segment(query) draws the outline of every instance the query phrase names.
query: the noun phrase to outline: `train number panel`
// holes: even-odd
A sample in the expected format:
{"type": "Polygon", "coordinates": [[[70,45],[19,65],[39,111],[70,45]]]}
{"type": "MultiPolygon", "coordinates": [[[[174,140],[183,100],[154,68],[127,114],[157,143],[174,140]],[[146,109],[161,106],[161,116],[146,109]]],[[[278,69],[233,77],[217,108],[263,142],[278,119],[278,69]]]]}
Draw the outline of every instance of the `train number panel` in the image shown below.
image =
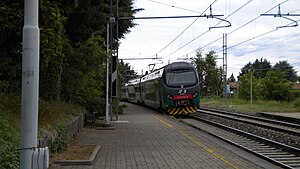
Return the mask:
{"type": "Polygon", "coordinates": [[[180,100],[176,102],[176,106],[187,106],[188,104],[188,100],[180,100]]]}

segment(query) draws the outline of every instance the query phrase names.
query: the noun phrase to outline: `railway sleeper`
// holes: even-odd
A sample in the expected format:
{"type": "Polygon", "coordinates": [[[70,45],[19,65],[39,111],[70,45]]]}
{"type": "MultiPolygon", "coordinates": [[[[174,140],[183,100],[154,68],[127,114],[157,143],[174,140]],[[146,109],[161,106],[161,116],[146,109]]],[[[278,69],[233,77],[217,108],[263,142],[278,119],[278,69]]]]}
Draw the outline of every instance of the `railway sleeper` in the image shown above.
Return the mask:
{"type": "Polygon", "coordinates": [[[263,150],[278,150],[276,148],[268,146],[254,146],[250,145],[253,150],[258,150],[256,151],[263,150]]]}
{"type": "Polygon", "coordinates": [[[300,157],[296,157],[286,158],[275,157],[274,159],[278,160],[279,161],[283,160],[282,161],[296,160],[300,160],[300,157]]]}
{"type": "Polygon", "coordinates": [[[263,147],[263,145],[259,145],[251,143],[245,143],[244,145],[252,149],[266,149],[270,150],[274,149],[274,150],[276,149],[269,146],[264,145],[263,147]]]}
{"type": "Polygon", "coordinates": [[[297,157],[295,155],[291,154],[287,154],[285,155],[266,155],[270,158],[281,157],[297,157]]]}
{"type": "Polygon", "coordinates": [[[261,154],[268,156],[269,155],[286,155],[290,153],[285,152],[262,152],[261,154]]]}
{"type": "Polygon", "coordinates": [[[267,150],[255,151],[258,153],[269,153],[282,152],[281,150],[275,150],[271,149],[273,150],[267,150]]]}
{"type": "Polygon", "coordinates": [[[300,164],[300,161],[279,161],[282,163],[290,165],[291,164],[300,164]]]}
{"type": "Polygon", "coordinates": [[[300,168],[300,164],[290,164],[289,166],[294,168],[298,167],[296,168],[300,168]]]}

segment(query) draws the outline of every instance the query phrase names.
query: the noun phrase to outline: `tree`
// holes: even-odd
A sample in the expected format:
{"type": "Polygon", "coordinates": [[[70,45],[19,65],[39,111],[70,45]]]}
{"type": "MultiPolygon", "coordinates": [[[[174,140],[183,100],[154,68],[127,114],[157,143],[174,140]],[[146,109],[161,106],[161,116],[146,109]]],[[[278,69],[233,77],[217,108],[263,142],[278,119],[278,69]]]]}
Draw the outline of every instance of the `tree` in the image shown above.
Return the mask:
{"type": "Polygon", "coordinates": [[[292,82],[296,82],[297,80],[297,72],[293,69],[293,65],[292,67],[287,61],[280,61],[273,66],[273,70],[279,70],[284,73],[284,78],[289,81],[292,82]]]}
{"type": "MultiPolygon", "coordinates": [[[[41,0],[39,5],[40,9],[39,21],[40,33],[40,96],[46,100],[59,100],[61,92],[62,80],[66,80],[67,75],[71,75],[69,68],[76,65],[76,68],[87,68],[83,66],[77,66],[82,63],[89,62],[88,51],[84,55],[81,51],[86,42],[93,38],[93,36],[106,37],[106,24],[110,15],[110,1],[88,0],[41,0]]],[[[0,92],[20,93],[21,85],[22,35],[24,2],[13,0],[3,0],[0,4],[0,45],[1,49],[0,56],[0,92]]],[[[119,2],[119,16],[131,16],[142,9],[134,9],[133,4],[133,0],[123,0],[119,2]]],[[[124,35],[130,31],[130,28],[134,26],[133,20],[123,20],[119,22],[119,38],[124,37],[124,35]]],[[[64,82],[64,88],[68,91],[63,93],[63,98],[66,98],[66,93],[70,93],[74,88],[78,89],[77,82],[81,82],[82,78],[68,79],[73,82],[64,82]],[[72,86],[65,86],[69,84],[72,86]]],[[[79,77],[81,72],[86,72],[84,75],[93,77],[89,72],[95,72],[97,67],[91,66],[91,71],[73,69],[79,77]]],[[[92,45],[91,50],[105,49],[103,43],[97,43],[98,47],[92,45]]],[[[116,5],[114,0],[113,14],[116,18],[116,5]]],[[[113,36],[113,41],[117,42],[116,32],[113,36]]],[[[115,25],[113,25],[115,33],[116,31],[115,25]]],[[[115,42],[114,49],[117,45],[115,42]]]]}
{"type": "Polygon", "coordinates": [[[1,48],[0,55],[0,92],[15,93],[20,93],[21,85],[21,70],[22,52],[21,54],[22,48],[22,35],[23,17],[23,13],[24,6],[22,2],[15,0],[1,0],[0,5],[0,50],[1,48]]]}
{"type": "Polygon", "coordinates": [[[105,100],[103,99],[105,95],[105,78],[106,74],[105,73],[106,69],[105,65],[106,55],[104,49],[98,44],[102,44],[104,40],[98,35],[95,35],[90,38],[80,45],[79,49],[75,49],[70,45],[65,47],[65,51],[66,55],[63,68],[64,72],[62,78],[62,95],[65,100],[82,105],[90,112],[98,111],[99,112],[104,112],[104,107],[105,100]]]}
{"type": "Polygon", "coordinates": [[[247,100],[250,100],[250,94],[251,90],[250,88],[252,83],[252,97],[254,100],[261,99],[262,99],[261,93],[262,89],[261,84],[258,79],[252,76],[252,82],[251,81],[251,73],[249,72],[240,78],[240,84],[238,88],[238,94],[239,98],[247,100]]]}
{"type": "Polygon", "coordinates": [[[232,72],[232,74],[228,80],[230,82],[236,82],[236,80],[233,74],[232,72]]]}
{"type": "MultiPolygon", "coordinates": [[[[78,0],[73,3],[69,3],[68,8],[64,10],[66,15],[68,16],[68,21],[66,25],[66,32],[68,36],[71,41],[73,46],[79,45],[78,43],[82,42],[90,37],[96,32],[102,36],[102,37],[106,37],[106,26],[109,21],[110,13],[110,1],[88,0],[78,0]]],[[[133,0],[123,0],[119,2],[119,16],[133,16],[134,14],[143,9],[133,9],[133,0]]],[[[124,37],[125,34],[130,32],[130,28],[134,26],[133,20],[119,20],[119,31],[118,33],[120,38],[124,37]]],[[[117,38],[116,37],[116,26],[114,23],[113,28],[113,42],[116,42],[117,38]]],[[[113,1],[113,17],[116,17],[116,1],[113,1]]],[[[116,44],[114,43],[113,47],[116,49],[116,44]]]]}
{"type": "Polygon", "coordinates": [[[253,76],[257,78],[257,79],[264,78],[269,70],[271,69],[271,65],[270,62],[269,62],[265,59],[261,58],[260,61],[257,59],[255,61],[252,66],[252,70],[256,70],[254,71],[253,72],[253,76]]]}
{"type": "Polygon", "coordinates": [[[271,69],[271,64],[265,59],[261,58],[260,60],[256,59],[253,64],[250,62],[244,66],[239,74],[238,79],[239,79],[244,75],[246,74],[251,70],[249,69],[254,70],[256,71],[253,71],[253,77],[259,78],[263,78],[265,77],[267,72],[271,69]]]}
{"type": "Polygon", "coordinates": [[[205,58],[202,57],[202,52],[198,51],[196,55],[196,58],[194,58],[193,63],[196,66],[198,73],[199,76],[200,90],[203,95],[209,95],[213,94],[217,95],[221,90],[221,84],[222,82],[221,77],[222,71],[217,67],[216,62],[217,56],[214,51],[210,51],[209,53],[205,54],[205,58]]]}
{"type": "Polygon", "coordinates": [[[39,92],[40,97],[46,100],[59,100],[61,91],[61,80],[63,65],[64,56],[63,49],[63,44],[67,42],[67,38],[66,40],[64,25],[66,19],[63,15],[62,17],[60,8],[61,4],[55,1],[41,0],[40,3],[40,22],[39,20],[40,28],[40,37],[41,41],[40,48],[40,83],[39,92]]]}
{"type": "Polygon", "coordinates": [[[129,64],[130,63],[124,63],[123,60],[119,60],[119,68],[120,76],[119,80],[120,78],[120,82],[119,84],[125,83],[126,82],[130,79],[137,77],[137,72],[134,71],[129,64]]]}
{"type": "Polygon", "coordinates": [[[262,88],[261,90],[263,98],[267,100],[288,100],[289,92],[290,88],[291,90],[291,85],[285,78],[285,72],[280,71],[276,70],[277,71],[272,70],[268,72],[266,76],[262,81],[262,88]]]}

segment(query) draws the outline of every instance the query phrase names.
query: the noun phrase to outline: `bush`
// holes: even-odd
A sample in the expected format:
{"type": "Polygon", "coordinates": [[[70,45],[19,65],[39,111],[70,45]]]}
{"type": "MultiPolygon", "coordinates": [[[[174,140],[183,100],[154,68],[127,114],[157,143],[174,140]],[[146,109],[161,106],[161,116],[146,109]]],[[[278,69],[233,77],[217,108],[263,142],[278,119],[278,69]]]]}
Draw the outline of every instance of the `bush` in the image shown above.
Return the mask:
{"type": "Polygon", "coordinates": [[[54,141],[51,146],[51,151],[55,153],[58,152],[58,153],[63,151],[67,149],[68,145],[67,129],[64,123],[62,123],[58,125],[54,128],[55,131],[56,129],[57,135],[54,141]]]}
{"type": "Polygon", "coordinates": [[[290,90],[289,93],[289,100],[294,100],[298,98],[300,98],[300,90],[290,90]]]}
{"type": "Polygon", "coordinates": [[[19,168],[19,149],[18,151],[19,143],[19,136],[18,132],[8,121],[4,119],[0,116],[0,136],[1,134],[0,143],[0,168],[11,169],[19,168]]]}
{"type": "Polygon", "coordinates": [[[300,108],[300,97],[299,97],[294,101],[293,102],[293,108],[300,108]]]}

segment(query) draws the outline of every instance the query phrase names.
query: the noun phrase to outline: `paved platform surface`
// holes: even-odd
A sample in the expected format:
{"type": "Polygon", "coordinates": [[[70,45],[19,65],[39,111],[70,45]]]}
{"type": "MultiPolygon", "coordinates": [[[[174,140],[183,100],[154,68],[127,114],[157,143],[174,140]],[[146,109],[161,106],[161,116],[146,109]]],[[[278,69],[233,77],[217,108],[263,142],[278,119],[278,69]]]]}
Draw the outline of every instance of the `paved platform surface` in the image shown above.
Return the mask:
{"type": "Polygon", "coordinates": [[[294,112],[286,113],[270,112],[260,112],[259,114],[263,115],[264,116],[271,117],[275,119],[285,120],[289,122],[300,123],[300,112],[294,112]]]}
{"type": "Polygon", "coordinates": [[[111,124],[115,126],[115,130],[98,130],[95,128],[84,128],[80,133],[76,144],[83,145],[101,145],[100,151],[94,164],[90,166],[51,166],[50,169],[94,169],[98,168],[109,169],[147,169],[160,168],[164,169],[170,168],[174,169],[179,168],[187,169],[191,168],[198,169],[248,168],[254,169],[259,168],[277,168],[266,162],[215,138],[207,134],[168,117],[168,116],[156,113],[155,111],[131,104],[127,104],[124,115],[119,115],[119,122],[111,124]]]}
{"type": "Polygon", "coordinates": [[[263,112],[264,114],[268,114],[276,116],[280,116],[293,118],[298,119],[300,120],[300,112],[285,113],[279,113],[275,112],[273,113],[267,112],[263,112]]]}

